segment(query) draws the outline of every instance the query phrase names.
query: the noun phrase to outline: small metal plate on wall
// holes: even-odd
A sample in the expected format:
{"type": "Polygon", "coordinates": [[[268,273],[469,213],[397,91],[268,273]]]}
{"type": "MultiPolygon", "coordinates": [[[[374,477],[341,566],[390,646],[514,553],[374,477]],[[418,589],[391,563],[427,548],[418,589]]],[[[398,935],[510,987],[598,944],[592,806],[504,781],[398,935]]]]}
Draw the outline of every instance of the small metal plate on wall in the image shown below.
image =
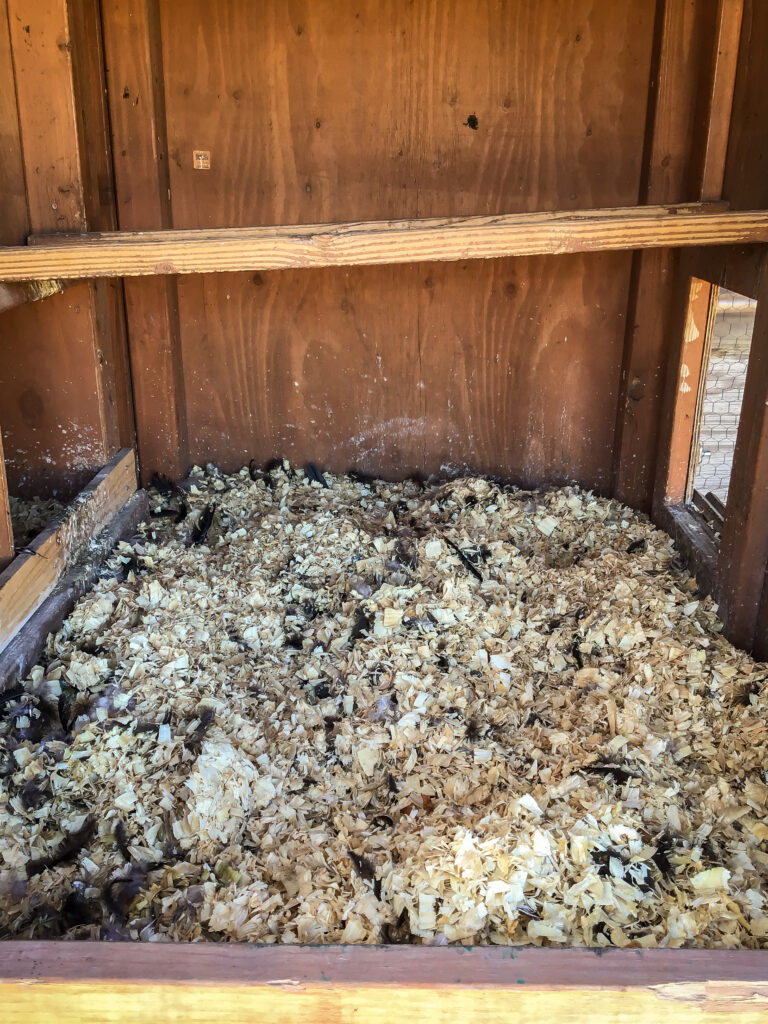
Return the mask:
{"type": "Polygon", "coordinates": [[[193,165],[195,169],[202,170],[209,170],[211,167],[211,156],[210,151],[200,150],[193,150],[193,165]]]}

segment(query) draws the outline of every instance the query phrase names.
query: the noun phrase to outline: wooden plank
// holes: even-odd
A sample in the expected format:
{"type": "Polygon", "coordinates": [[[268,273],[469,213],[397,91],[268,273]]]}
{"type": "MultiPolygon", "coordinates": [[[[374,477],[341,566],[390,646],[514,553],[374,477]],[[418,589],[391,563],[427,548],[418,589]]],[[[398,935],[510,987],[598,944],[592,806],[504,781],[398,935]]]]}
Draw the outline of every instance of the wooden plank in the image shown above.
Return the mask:
{"type": "Polygon", "coordinates": [[[0,573],[12,561],[14,554],[14,543],[13,530],[10,511],[9,497],[2,440],[2,435],[0,431],[0,573]]]}
{"type": "MultiPolygon", "coordinates": [[[[112,151],[106,90],[105,62],[99,0],[69,0],[68,8],[72,51],[73,90],[75,96],[82,171],[82,190],[88,226],[91,230],[108,231],[117,229],[112,151]]],[[[105,437],[110,453],[121,447],[132,447],[135,443],[135,435],[123,288],[119,280],[95,282],[92,296],[92,314],[100,361],[105,437]]]]}
{"type": "Polygon", "coordinates": [[[732,110],[723,194],[736,209],[768,206],[768,118],[766,114],[766,54],[768,50],[768,5],[762,0],[745,0],[741,40],[732,110]]]}
{"type": "Polygon", "coordinates": [[[743,212],[698,210],[687,205],[608,210],[546,213],[501,216],[230,229],[92,234],[39,246],[0,248],[0,280],[24,280],[55,276],[77,278],[202,273],[480,259],[509,256],[763,242],[768,240],[768,211],[743,212]]]}
{"type": "MultiPolygon", "coordinates": [[[[614,495],[633,507],[650,510],[654,486],[669,342],[669,320],[673,313],[673,289],[675,278],[675,253],[659,250],[634,254],[621,391],[618,404],[614,473],[614,495]]],[[[698,188],[691,190],[690,181],[696,177],[692,166],[697,148],[697,136],[702,130],[696,117],[700,94],[710,73],[711,25],[709,0],[669,0],[658,4],[647,118],[646,149],[639,203],[676,203],[697,194],[698,188]]]]}
{"type": "Polygon", "coordinates": [[[29,1024],[54,1018],[62,1024],[103,1022],[144,1024],[166,1018],[211,1024],[243,1024],[257,1020],[315,1022],[361,1021],[384,1024],[395,1017],[405,1022],[475,1020],[520,1024],[532,1020],[619,1024],[631,1020],[644,1024],[712,1024],[726,1013],[733,1024],[756,1024],[763,1020],[768,1000],[768,954],[764,951],[698,950],[600,950],[473,947],[468,948],[382,947],[256,947],[233,944],[165,944],[162,951],[138,944],[127,947],[106,943],[8,942],[0,966],[0,987],[7,1024],[29,1024]]]}
{"type": "Polygon", "coordinates": [[[754,643],[768,559],[768,280],[764,273],[759,292],[740,418],[730,480],[721,545],[720,573],[718,596],[728,638],[738,646],[750,648],[754,643]]]}
{"type": "Polygon", "coordinates": [[[67,287],[67,283],[60,280],[37,280],[28,282],[0,283],[0,313],[4,311],[27,303],[41,300],[62,292],[67,287]]]}
{"type": "Polygon", "coordinates": [[[8,0],[8,12],[14,63],[31,226],[33,231],[85,230],[86,221],[78,140],[76,107],[72,79],[71,41],[67,5],[63,0],[40,0],[33,5],[21,0],[8,0]]]}
{"type": "MultiPolygon", "coordinates": [[[[51,485],[67,497],[118,449],[120,439],[115,405],[125,397],[115,382],[116,360],[111,337],[105,328],[112,321],[99,315],[96,288],[82,284],[65,294],[5,315],[0,322],[0,381],[7,402],[3,417],[9,477],[16,493],[51,493],[51,485]]],[[[36,231],[81,230],[88,226],[84,187],[85,171],[91,160],[90,146],[101,149],[93,118],[84,118],[77,97],[75,54],[82,65],[84,44],[73,35],[73,13],[88,0],[45,0],[31,6],[19,0],[9,0],[9,20],[31,228],[36,231]],[[87,126],[91,138],[83,137],[87,126]]],[[[96,226],[109,226],[108,222],[96,220],[96,226]]]]}
{"type": "Polygon", "coordinates": [[[699,387],[705,352],[714,314],[712,299],[713,286],[708,282],[695,278],[690,281],[682,335],[677,347],[671,354],[670,367],[670,379],[674,371],[674,389],[670,388],[667,411],[670,425],[668,445],[660,458],[655,493],[656,513],[662,505],[682,505],[687,498],[689,482],[689,469],[699,397],[699,387]]]}
{"type": "Polygon", "coordinates": [[[6,0],[0,1],[0,211],[0,241],[4,244],[21,244],[29,232],[29,224],[26,199],[24,173],[9,31],[6,0]]]}
{"type": "MultiPolygon", "coordinates": [[[[149,0],[106,0],[101,4],[116,185],[118,223],[121,229],[136,230],[169,227],[171,223],[162,64],[157,5],[149,0]]],[[[185,474],[189,466],[183,376],[180,347],[176,285],[172,278],[143,281],[125,280],[124,289],[138,450],[142,482],[147,483],[155,471],[176,479],[185,474]]]]}
{"type": "Polygon", "coordinates": [[[100,531],[137,488],[134,452],[124,448],[97,475],[69,509],[61,525],[44,530],[0,575],[0,651],[4,647],[55,586],[93,536],[100,531]]]}
{"type": "Polygon", "coordinates": [[[702,200],[716,200],[722,198],[732,107],[736,78],[744,0],[718,0],[712,70],[706,115],[704,140],[701,150],[699,177],[700,182],[699,195],[702,200]]]}

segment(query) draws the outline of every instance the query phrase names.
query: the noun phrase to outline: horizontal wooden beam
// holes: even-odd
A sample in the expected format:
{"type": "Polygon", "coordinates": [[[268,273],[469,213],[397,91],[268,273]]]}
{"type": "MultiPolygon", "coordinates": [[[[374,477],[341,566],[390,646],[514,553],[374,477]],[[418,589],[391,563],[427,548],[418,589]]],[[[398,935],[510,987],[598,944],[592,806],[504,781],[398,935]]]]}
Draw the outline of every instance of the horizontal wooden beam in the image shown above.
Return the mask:
{"type": "Polygon", "coordinates": [[[139,1024],[172,1019],[197,1024],[243,1024],[254,1021],[300,1021],[306,1024],[356,1020],[374,1024],[487,1020],[508,1024],[537,1020],[649,1024],[701,1024],[724,1012],[730,1024],[756,1022],[768,1008],[768,951],[701,950],[607,950],[480,947],[365,946],[349,947],[254,946],[212,943],[146,945],[52,942],[4,942],[0,970],[0,993],[5,1024],[30,1024],[55,1019],[59,1024],[104,1022],[139,1024]]]}
{"type": "Polygon", "coordinates": [[[81,278],[219,272],[477,259],[521,255],[668,247],[737,244],[768,241],[768,211],[729,211],[717,206],[694,204],[474,217],[312,225],[88,234],[38,238],[29,246],[0,248],[0,280],[23,280],[47,277],[81,278]]]}
{"type": "Polygon", "coordinates": [[[59,280],[47,280],[43,279],[18,282],[0,282],[0,313],[27,303],[41,300],[64,291],[69,283],[59,280]]]}
{"type": "Polygon", "coordinates": [[[135,457],[132,449],[122,449],[96,476],[74,501],[61,524],[42,531],[29,547],[23,550],[0,575],[0,652],[20,628],[42,603],[91,539],[100,532],[137,488],[135,457]]]}

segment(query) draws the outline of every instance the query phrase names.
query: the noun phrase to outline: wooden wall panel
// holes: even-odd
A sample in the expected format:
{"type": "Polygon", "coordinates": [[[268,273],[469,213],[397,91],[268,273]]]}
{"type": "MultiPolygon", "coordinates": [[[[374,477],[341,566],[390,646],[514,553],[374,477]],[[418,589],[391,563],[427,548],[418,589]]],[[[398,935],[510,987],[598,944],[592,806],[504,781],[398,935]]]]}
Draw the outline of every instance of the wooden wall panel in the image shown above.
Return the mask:
{"type": "Polygon", "coordinates": [[[608,4],[594,0],[559,0],[536,4],[495,0],[298,0],[255,4],[242,0],[213,5],[203,0],[181,0],[160,6],[174,228],[474,214],[624,205],[636,202],[640,173],[654,5],[645,0],[608,4]],[[192,150],[210,150],[211,170],[194,170],[192,150]]]}
{"type": "MultiPolygon", "coordinates": [[[[3,166],[12,170],[9,209],[8,241],[20,242],[29,230],[39,232],[110,226],[110,163],[100,68],[99,15],[93,0],[43,0],[33,5],[10,0],[3,3],[0,24],[0,77],[9,91],[0,97],[0,115],[4,144],[3,166]],[[19,201],[18,167],[27,184],[23,216],[19,201]],[[18,117],[14,132],[10,106],[18,117]]],[[[71,495],[124,443],[132,443],[129,385],[124,345],[120,333],[120,300],[115,284],[84,284],[48,299],[0,315],[0,421],[4,434],[9,487],[13,493],[71,495]]]]}
{"type": "MultiPolygon", "coordinates": [[[[103,0],[120,227],[196,227],[484,213],[633,204],[640,188],[655,4],[647,0],[558,0],[537,4],[496,0],[360,0],[231,1],[214,5],[198,0],[103,0]],[[171,208],[162,206],[162,167],[167,139],[171,208]],[[195,170],[192,150],[210,150],[211,170],[195,170]]],[[[282,453],[299,462],[311,458],[337,469],[358,467],[392,476],[413,472],[486,471],[530,482],[571,478],[607,490],[630,265],[626,255],[498,261],[452,266],[391,267],[178,279],[180,349],[157,296],[145,299],[156,321],[128,302],[140,451],[144,477],[188,430],[190,461],[218,460],[229,468],[282,453]],[[175,429],[157,429],[163,415],[175,429]]]]}
{"type": "Polygon", "coordinates": [[[22,496],[57,493],[67,498],[78,491],[108,459],[103,412],[89,283],[83,283],[45,300],[5,312],[0,318],[0,388],[6,465],[10,492],[22,496]]]}
{"type": "Polygon", "coordinates": [[[735,209],[768,208],[768,117],[766,113],[766,97],[768,93],[768,63],[765,58],[768,51],[768,4],[763,0],[744,0],[741,38],[723,194],[735,209]]]}
{"type": "Polygon", "coordinates": [[[353,467],[395,478],[412,474],[483,472],[529,483],[575,479],[602,490],[608,488],[630,255],[622,254],[623,268],[614,254],[499,260],[489,264],[463,263],[179,278],[184,368],[193,461],[217,460],[229,471],[254,458],[262,462],[278,453],[300,464],[310,460],[340,472],[353,467]],[[595,331],[585,345],[583,321],[593,315],[595,331]]]}
{"type": "Polygon", "coordinates": [[[6,3],[2,0],[0,4],[0,242],[4,245],[17,245],[23,243],[29,230],[20,134],[6,3]]]}

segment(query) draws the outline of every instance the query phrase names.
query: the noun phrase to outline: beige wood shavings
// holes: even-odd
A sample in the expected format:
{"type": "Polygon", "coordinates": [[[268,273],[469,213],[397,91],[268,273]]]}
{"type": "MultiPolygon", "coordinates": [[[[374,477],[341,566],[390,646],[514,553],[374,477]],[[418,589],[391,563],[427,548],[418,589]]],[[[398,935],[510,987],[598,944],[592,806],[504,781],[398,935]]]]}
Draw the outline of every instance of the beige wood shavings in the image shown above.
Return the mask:
{"type": "Polygon", "coordinates": [[[45,527],[58,520],[63,516],[66,506],[55,498],[40,498],[22,499],[11,495],[9,499],[15,551],[19,551],[28,545],[45,527]]]}
{"type": "Polygon", "coordinates": [[[263,942],[387,942],[759,947],[767,943],[766,669],[724,641],[712,602],[701,598],[666,535],[620,504],[572,488],[528,493],[469,478],[432,488],[327,477],[327,489],[284,464],[257,479],[196,471],[181,492],[155,498],[156,518],[134,546],[121,545],[104,576],[49,643],[46,665],[38,666],[0,715],[0,934],[6,937],[118,937],[148,940],[245,940],[263,942]]]}

